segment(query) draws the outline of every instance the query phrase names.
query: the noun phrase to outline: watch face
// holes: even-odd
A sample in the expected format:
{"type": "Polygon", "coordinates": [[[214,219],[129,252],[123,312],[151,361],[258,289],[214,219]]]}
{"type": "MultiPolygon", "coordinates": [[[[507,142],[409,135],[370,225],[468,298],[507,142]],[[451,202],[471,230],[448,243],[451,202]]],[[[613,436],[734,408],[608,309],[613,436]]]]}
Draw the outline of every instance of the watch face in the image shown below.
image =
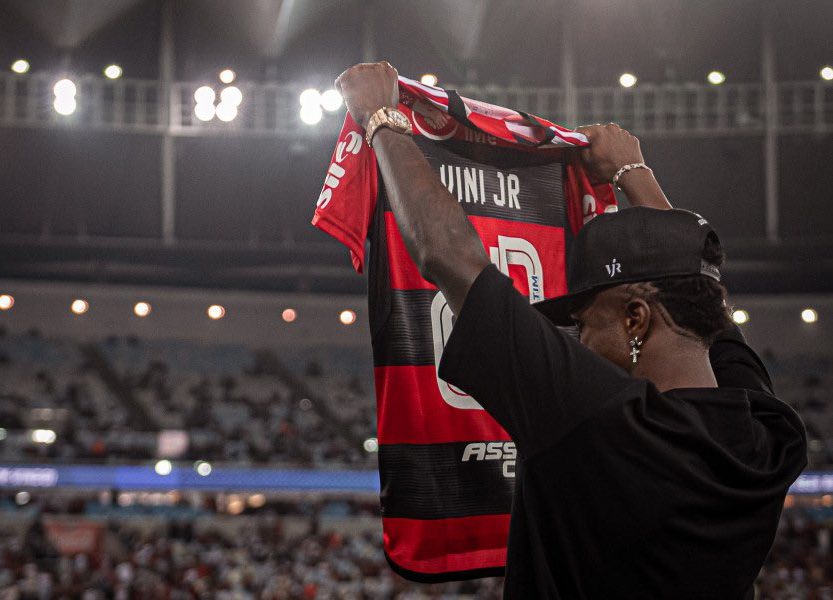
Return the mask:
{"type": "Polygon", "coordinates": [[[410,123],[407,117],[401,112],[397,110],[392,110],[388,112],[389,120],[396,126],[401,128],[406,129],[410,127],[410,123]]]}

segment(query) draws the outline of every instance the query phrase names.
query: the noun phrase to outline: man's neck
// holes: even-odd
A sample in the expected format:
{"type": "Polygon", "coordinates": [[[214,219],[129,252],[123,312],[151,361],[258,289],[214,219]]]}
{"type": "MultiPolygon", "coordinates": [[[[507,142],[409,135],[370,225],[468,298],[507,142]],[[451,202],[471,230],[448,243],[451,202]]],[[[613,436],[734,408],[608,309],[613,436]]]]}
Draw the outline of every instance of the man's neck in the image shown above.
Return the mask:
{"type": "Polygon", "coordinates": [[[634,376],[648,379],[662,392],[679,388],[717,388],[717,382],[709,360],[708,350],[699,343],[687,341],[669,340],[664,343],[656,339],[654,344],[646,344],[645,350],[633,372],[634,376]]]}

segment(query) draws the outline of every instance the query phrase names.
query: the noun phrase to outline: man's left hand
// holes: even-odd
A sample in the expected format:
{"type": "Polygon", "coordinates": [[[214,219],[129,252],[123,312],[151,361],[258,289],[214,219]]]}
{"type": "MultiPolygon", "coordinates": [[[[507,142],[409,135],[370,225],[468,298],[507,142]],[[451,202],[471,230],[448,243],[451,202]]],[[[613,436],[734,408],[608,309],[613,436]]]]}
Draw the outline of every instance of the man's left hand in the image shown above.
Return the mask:
{"type": "Polygon", "coordinates": [[[372,115],[381,108],[386,107],[396,108],[399,100],[398,79],[398,71],[386,61],[376,63],[362,63],[345,70],[335,81],[336,88],[342,95],[348,110],[355,121],[364,128],[372,115]]]}

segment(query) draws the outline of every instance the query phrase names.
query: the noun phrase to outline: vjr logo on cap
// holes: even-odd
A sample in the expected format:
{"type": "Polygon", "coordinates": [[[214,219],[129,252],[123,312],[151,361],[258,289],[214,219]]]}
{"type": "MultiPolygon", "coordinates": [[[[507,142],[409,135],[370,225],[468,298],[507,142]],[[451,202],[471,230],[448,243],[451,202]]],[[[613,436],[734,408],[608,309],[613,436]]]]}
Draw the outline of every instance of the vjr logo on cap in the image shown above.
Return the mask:
{"type": "Polygon", "coordinates": [[[608,275],[612,278],[617,274],[621,274],[621,263],[617,262],[617,259],[613,258],[611,263],[605,265],[608,275]]]}

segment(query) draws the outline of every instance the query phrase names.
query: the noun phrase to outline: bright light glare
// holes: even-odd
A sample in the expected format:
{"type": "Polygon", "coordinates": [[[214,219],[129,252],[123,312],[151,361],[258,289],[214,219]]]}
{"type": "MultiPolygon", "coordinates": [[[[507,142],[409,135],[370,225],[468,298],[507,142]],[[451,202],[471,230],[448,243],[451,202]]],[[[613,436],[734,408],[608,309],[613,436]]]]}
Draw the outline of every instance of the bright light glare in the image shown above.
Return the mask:
{"type": "Polygon", "coordinates": [[[340,313],[339,318],[340,322],[345,325],[352,325],[356,320],[357,316],[355,312],[351,310],[345,310],[340,313]]]}
{"type": "Polygon", "coordinates": [[[195,91],[194,96],[195,101],[198,105],[201,104],[213,104],[216,98],[216,94],[213,88],[206,86],[201,86],[195,91]]]}
{"type": "Polygon", "coordinates": [[[296,320],[297,314],[295,310],[291,308],[287,308],[282,311],[282,318],[285,322],[290,323],[296,320]]]}
{"type": "Polygon", "coordinates": [[[715,70],[710,72],[707,76],[708,82],[714,85],[719,85],[725,82],[726,78],[724,74],[719,71],[715,70]]]}
{"type": "Polygon", "coordinates": [[[321,105],[326,111],[333,112],[339,109],[342,105],[343,100],[341,95],[336,89],[330,89],[321,94],[320,100],[321,105]]]}
{"type": "Polygon", "coordinates": [[[619,82],[622,87],[629,88],[634,86],[637,82],[637,77],[630,73],[624,73],[619,77],[619,82]]]}
{"type": "Polygon", "coordinates": [[[829,81],[833,81],[833,67],[829,66],[824,66],[820,71],[820,75],[824,80],[829,81]]]}
{"type": "Polygon", "coordinates": [[[238,111],[237,106],[225,102],[221,102],[221,103],[217,105],[216,111],[216,115],[218,119],[224,122],[229,122],[236,118],[238,111]]]}
{"type": "Polygon", "coordinates": [[[82,299],[75,299],[71,304],[71,311],[77,315],[81,315],[89,311],[89,304],[86,300],[82,299]]]}
{"type": "Polygon", "coordinates": [[[8,310],[12,308],[15,302],[14,297],[8,294],[2,294],[0,297],[0,310],[8,310]]]}
{"type": "Polygon", "coordinates": [[[19,74],[23,74],[27,73],[30,69],[30,63],[24,59],[18,59],[11,64],[11,70],[15,73],[19,74]]]}
{"type": "Polygon", "coordinates": [[[378,451],[378,442],[377,438],[367,438],[363,443],[363,447],[366,452],[370,453],[374,453],[378,451]]]}
{"type": "Polygon", "coordinates": [[[802,320],[806,323],[814,323],[818,321],[818,314],[816,310],[812,308],[806,308],[802,311],[801,316],[802,320]]]}
{"type": "Polygon", "coordinates": [[[123,70],[120,66],[115,64],[111,64],[106,67],[103,72],[106,77],[110,79],[117,79],[122,76],[123,70]]]}
{"type": "Polygon", "coordinates": [[[205,477],[211,474],[212,470],[212,467],[210,463],[203,461],[198,461],[195,465],[195,469],[197,473],[201,476],[205,477]]]}
{"type": "Polygon", "coordinates": [[[34,429],[31,434],[31,440],[35,443],[47,444],[48,445],[54,443],[56,439],[56,434],[53,430],[45,429],[34,429]]]}
{"type": "Polygon", "coordinates": [[[319,106],[321,102],[321,95],[319,91],[315,89],[310,88],[303,91],[300,95],[300,103],[302,107],[306,106],[311,105],[319,106]]]}
{"type": "Polygon", "coordinates": [[[229,84],[233,82],[236,78],[236,74],[233,70],[229,69],[223,69],[219,74],[219,78],[221,82],[225,84],[229,84]]]}
{"type": "Polygon", "coordinates": [[[74,82],[68,79],[64,79],[57,81],[53,88],[54,95],[58,98],[71,98],[75,96],[77,92],[77,88],[74,82]]]}
{"type": "Polygon", "coordinates": [[[140,301],[135,304],[134,309],[134,314],[139,317],[145,317],[150,314],[152,308],[150,304],[144,301],[140,301]]]}
{"type": "Polygon", "coordinates": [[[300,117],[303,122],[308,125],[314,125],[320,122],[323,116],[322,110],[320,104],[305,104],[300,110],[300,117]]]}
{"type": "Polygon", "coordinates": [[[173,467],[172,463],[168,459],[164,459],[157,462],[154,469],[157,474],[161,476],[165,476],[169,475],[172,471],[173,467]]]}
{"type": "Polygon", "coordinates": [[[212,305],[208,307],[207,312],[208,317],[213,320],[217,320],[221,319],[225,316],[226,312],[225,308],[220,305],[212,305]]]}
{"type": "Polygon", "coordinates": [[[59,96],[54,99],[53,106],[54,110],[59,114],[63,116],[68,116],[74,113],[77,108],[77,102],[73,96],[59,96]]]}
{"type": "Polygon", "coordinates": [[[221,103],[229,104],[237,108],[242,103],[243,95],[240,89],[235,86],[230,86],[222,89],[220,96],[221,103]]]}
{"type": "Polygon", "coordinates": [[[733,321],[737,324],[743,324],[747,323],[750,319],[750,315],[747,311],[742,309],[738,309],[733,311],[732,316],[733,321]]]}
{"type": "Polygon", "coordinates": [[[30,493],[26,490],[18,492],[15,496],[15,501],[17,505],[21,506],[25,505],[30,501],[31,497],[30,493]]]}
{"type": "Polygon", "coordinates": [[[422,84],[430,86],[436,86],[438,82],[438,78],[436,74],[427,73],[422,75],[420,80],[422,84]]]}
{"type": "Polygon", "coordinates": [[[213,119],[215,115],[215,106],[211,103],[198,103],[194,109],[194,113],[197,119],[204,122],[207,122],[213,119]]]}

